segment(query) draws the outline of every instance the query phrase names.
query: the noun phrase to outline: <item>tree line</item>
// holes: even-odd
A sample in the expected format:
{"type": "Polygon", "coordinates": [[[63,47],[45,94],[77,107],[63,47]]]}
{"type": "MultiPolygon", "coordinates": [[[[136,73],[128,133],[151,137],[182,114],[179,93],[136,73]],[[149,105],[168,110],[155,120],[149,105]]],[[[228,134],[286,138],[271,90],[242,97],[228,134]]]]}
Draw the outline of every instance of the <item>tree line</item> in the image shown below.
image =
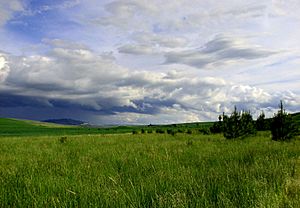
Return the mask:
{"type": "Polygon", "coordinates": [[[299,130],[296,124],[293,120],[292,116],[285,111],[282,101],[280,101],[279,109],[277,113],[274,114],[273,118],[266,119],[263,111],[260,115],[255,122],[250,112],[251,111],[246,111],[238,112],[236,106],[230,116],[224,114],[219,116],[219,121],[215,123],[210,128],[211,133],[222,133],[226,139],[231,139],[240,138],[256,134],[257,131],[261,131],[270,130],[272,135],[272,140],[279,141],[286,141],[290,140],[299,134],[299,130]]]}

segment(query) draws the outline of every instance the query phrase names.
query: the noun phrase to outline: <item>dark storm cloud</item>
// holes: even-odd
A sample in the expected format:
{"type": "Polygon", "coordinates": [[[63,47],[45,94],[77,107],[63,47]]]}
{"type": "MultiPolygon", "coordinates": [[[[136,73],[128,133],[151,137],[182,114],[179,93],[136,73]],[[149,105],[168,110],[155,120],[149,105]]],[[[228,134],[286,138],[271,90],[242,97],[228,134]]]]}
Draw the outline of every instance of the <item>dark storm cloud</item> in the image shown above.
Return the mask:
{"type": "Polygon", "coordinates": [[[26,107],[30,106],[41,107],[47,107],[51,106],[51,102],[50,104],[47,99],[32,97],[17,95],[8,94],[0,93],[1,100],[0,105],[0,107],[4,108],[9,107],[26,107]]]}

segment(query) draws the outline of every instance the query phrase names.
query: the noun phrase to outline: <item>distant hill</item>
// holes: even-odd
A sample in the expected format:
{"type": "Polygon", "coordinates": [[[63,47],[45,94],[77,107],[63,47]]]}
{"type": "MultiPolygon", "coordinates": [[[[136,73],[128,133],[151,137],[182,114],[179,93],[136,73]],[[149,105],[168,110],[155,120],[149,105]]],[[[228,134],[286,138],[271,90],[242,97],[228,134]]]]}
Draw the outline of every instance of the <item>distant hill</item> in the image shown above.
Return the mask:
{"type": "Polygon", "coordinates": [[[42,122],[52,123],[64,125],[76,125],[74,126],[80,125],[87,124],[86,122],[78,120],[70,119],[47,119],[49,120],[45,120],[42,122]]]}
{"type": "Polygon", "coordinates": [[[300,127],[300,112],[292,114],[293,119],[300,127]]]}

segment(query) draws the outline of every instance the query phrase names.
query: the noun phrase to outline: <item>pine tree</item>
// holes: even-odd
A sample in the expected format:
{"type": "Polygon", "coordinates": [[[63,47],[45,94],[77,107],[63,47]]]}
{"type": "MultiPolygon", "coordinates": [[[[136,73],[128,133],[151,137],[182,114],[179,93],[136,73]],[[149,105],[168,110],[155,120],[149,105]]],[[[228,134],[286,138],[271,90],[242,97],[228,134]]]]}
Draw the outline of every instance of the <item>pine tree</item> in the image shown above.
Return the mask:
{"type": "Polygon", "coordinates": [[[241,120],[241,128],[242,134],[243,136],[248,135],[255,134],[256,132],[256,130],[252,116],[250,112],[251,111],[244,111],[243,113],[242,111],[241,120]]]}
{"type": "Polygon", "coordinates": [[[237,112],[237,110],[236,105],[234,109],[234,110],[230,117],[224,116],[223,117],[223,133],[225,138],[229,139],[233,139],[238,137],[241,135],[239,125],[240,127],[240,113],[237,112]]]}
{"type": "Polygon", "coordinates": [[[233,112],[230,117],[223,115],[223,133],[225,138],[228,139],[232,139],[242,137],[256,133],[256,131],[252,117],[253,116],[249,113],[251,112],[243,111],[242,113],[238,112],[236,107],[235,107],[233,112]]]}
{"type": "Polygon", "coordinates": [[[265,115],[263,111],[262,111],[258,118],[257,117],[256,124],[256,128],[258,131],[262,131],[267,130],[267,123],[265,119],[265,115]]]}
{"type": "Polygon", "coordinates": [[[280,106],[279,104],[280,109],[277,114],[275,114],[272,120],[271,125],[272,140],[279,141],[286,141],[290,140],[296,135],[298,130],[296,124],[294,123],[292,118],[291,115],[287,114],[284,109],[282,101],[280,101],[280,106]]]}
{"type": "Polygon", "coordinates": [[[222,119],[222,115],[219,115],[218,120],[219,120],[218,122],[214,122],[213,126],[211,126],[209,130],[210,130],[211,133],[220,133],[222,132],[223,124],[222,119]]]}

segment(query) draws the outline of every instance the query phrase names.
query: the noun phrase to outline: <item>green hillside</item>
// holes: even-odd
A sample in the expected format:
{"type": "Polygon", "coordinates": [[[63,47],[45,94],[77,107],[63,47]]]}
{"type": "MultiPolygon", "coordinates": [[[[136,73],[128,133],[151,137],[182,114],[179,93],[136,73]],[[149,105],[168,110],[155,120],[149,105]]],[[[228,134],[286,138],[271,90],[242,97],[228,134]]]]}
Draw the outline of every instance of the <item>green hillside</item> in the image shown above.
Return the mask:
{"type": "Polygon", "coordinates": [[[298,125],[299,127],[300,125],[300,112],[298,113],[292,114],[293,118],[293,119],[298,125]]]}
{"type": "Polygon", "coordinates": [[[51,135],[72,135],[89,134],[93,134],[98,133],[103,131],[102,128],[100,132],[100,130],[96,128],[88,128],[73,126],[67,126],[55,124],[41,122],[35,121],[23,120],[3,118],[0,118],[0,136],[31,136],[46,135],[44,136],[51,135]]]}
{"type": "Polygon", "coordinates": [[[136,126],[124,126],[106,127],[108,128],[101,127],[79,126],[69,126],[47,123],[35,121],[14,119],[4,118],[0,118],[0,136],[39,136],[43,135],[46,136],[57,135],[61,136],[66,135],[73,135],[96,134],[110,134],[131,133],[134,131],[138,132],[142,132],[142,129],[148,132],[154,132],[157,130],[167,132],[167,130],[174,129],[184,131],[196,131],[201,128],[206,128],[210,126],[213,122],[193,123],[174,124],[166,125],[158,125],[136,126]]]}
{"type": "MultiPolygon", "coordinates": [[[[71,135],[94,134],[109,134],[130,133],[134,131],[139,132],[143,131],[148,132],[156,132],[157,130],[162,132],[166,132],[171,129],[181,132],[185,132],[190,131],[197,132],[201,129],[205,128],[209,128],[214,122],[198,122],[192,123],[172,124],[166,125],[128,126],[102,127],[80,126],[71,126],[55,124],[43,122],[36,121],[15,119],[5,118],[0,118],[0,136],[37,136],[42,135],[46,136],[57,135],[71,135]]],[[[300,127],[300,113],[292,114],[294,120],[300,127]]]]}
{"type": "MultiPolygon", "coordinates": [[[[168,125],[126,126],[103,128],[79,127],[58,125],[32,121],[1,118],[0,123],[0,207],[179,207],[300,207],[300,143],[299,136],[292,142],[276,142],[271,140],[271,135],[269,131],[260,131],[254,136],[236,140],[226,140],[222,134],[199,135],[200,128],[208,128],[212,123],[172,124],[168,125]],[[166,133],[170,129],[178,131],[185,130],[184,134],[171,135],[166,133]],[[165,131],[165,134],[153,133],[157,130],[165,131]],[[134,135],[130,133],[134,130],[139,132],[134,135]],[[141,134],[143,129],[148,134],[141,134]]],[[[299,123],[299,114],[294,114],[293,118],[299,123]]]]}

